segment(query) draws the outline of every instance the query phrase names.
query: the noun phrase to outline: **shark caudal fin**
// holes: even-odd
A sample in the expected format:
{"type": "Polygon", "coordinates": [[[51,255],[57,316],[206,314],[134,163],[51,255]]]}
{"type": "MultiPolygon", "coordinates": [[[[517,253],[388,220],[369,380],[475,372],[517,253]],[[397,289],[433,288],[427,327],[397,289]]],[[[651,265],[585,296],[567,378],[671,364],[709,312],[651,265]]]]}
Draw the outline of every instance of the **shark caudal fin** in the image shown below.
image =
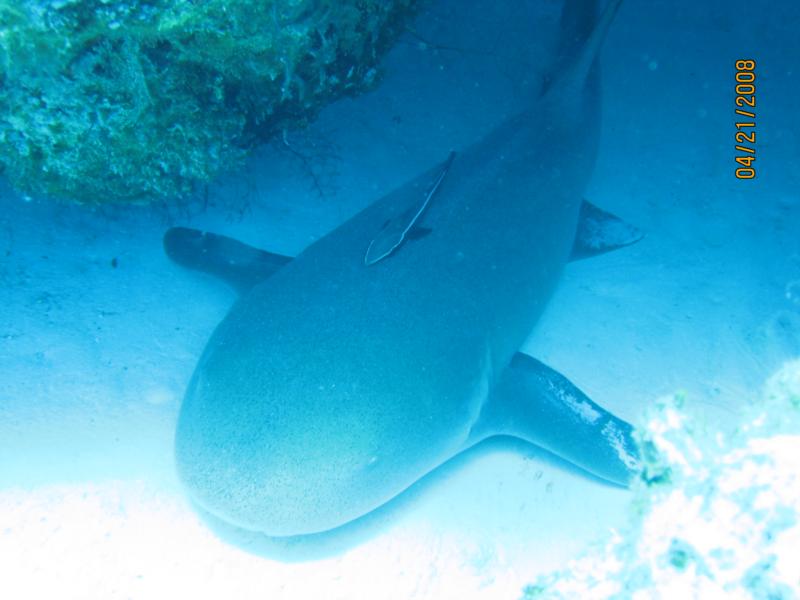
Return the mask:
{"type": "Polygon", "coordinates": [[[557,61],[569,60],[578,55],[595,28],[598,12],[598,0],[565,0],[561,16],[557,50],[557,61]]]}
{"type": "Polygon", "coordinates": [[[548,76],[542,95],[569,96],[585,85],[611,24],[623,0],[610,0],[598,18],[597,0],[566,0],[562,15],[555,70],[548,76]]]}

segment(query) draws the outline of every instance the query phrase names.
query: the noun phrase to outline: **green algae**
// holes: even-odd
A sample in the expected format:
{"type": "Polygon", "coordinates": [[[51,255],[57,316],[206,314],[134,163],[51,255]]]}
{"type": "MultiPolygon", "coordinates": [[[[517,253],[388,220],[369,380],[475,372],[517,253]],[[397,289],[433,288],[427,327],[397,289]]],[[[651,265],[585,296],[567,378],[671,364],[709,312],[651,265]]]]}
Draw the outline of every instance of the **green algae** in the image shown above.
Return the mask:
{"type": "Polygon", "coordinates": [[[0,0],[0,164],[13,185],[22,192],[88,203],[140,203],[169,201],[189,194],[200,184],[240,164],[249,149],[288,128],[304,126],[324,105],[344,95],[358,93],[374,84],[377,64],[415,8],[416,0],[210,0],[195,3],[189,0],[0,0]]]}

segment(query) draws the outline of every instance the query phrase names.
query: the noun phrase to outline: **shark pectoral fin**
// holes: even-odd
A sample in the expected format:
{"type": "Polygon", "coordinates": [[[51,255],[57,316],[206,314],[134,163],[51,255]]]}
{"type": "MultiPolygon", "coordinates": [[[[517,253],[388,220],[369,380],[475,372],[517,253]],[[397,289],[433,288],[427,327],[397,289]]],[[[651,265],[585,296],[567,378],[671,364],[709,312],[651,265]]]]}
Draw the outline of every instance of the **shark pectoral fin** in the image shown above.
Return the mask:
{"type": "Polygon", "coordinates": [[[264,251],[225,236],[183,227],[175,227],[168,230],[165,234],[163,240],[164,249],[169,258],[183,267],[207,273],[220,278],[241,293],[248,292],[254,285],[269,277],[293,258],[264,251]]]}
{"type": "Polygon", "coordinates": [[[581,206],[578,226],[570,260],[577,260],[594,256],[636,243],[644,237],[643,233],[636,227],[584,200],[581,206]]]}
{"type": "Polygon", "coordinates": [[[601,478],[622,486],[628,486],[638,467],[638,449],[632,437],[632,426],[597,405],[565,377],[529,355],[516,353],[491,394],[475,427],[485,435],[512,435],[542,447],[556,455],[601,478]]]}
{"type": "Polygon", "coordinates": [[[387,221],[369,245],[364,257],[364,262],[366,266],[372,265],[391,255],[395,250],[401,246],[406,239],[419,239],[431,231],[429,228],[420,227],[418,222],[441,185],[451,166],[457,153],[451,152],[448,158],[442,166],[424,197],[397,216],[387,221]]]}

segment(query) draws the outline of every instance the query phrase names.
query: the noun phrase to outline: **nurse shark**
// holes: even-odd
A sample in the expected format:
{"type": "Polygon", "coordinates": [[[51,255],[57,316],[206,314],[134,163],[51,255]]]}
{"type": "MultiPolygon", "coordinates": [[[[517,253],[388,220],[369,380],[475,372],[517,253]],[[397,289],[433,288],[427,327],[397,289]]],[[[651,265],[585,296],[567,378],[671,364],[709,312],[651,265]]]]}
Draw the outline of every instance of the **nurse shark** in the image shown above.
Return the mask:
{"type": "Polygon", "coordinates": [[[544,90],[521,113],[354,216],[292,258],[266,252],[225,237],[184,228],[169,229],[164,240],[167,255],[183,266],[217,274],[242,294],[210,338],[187,389],[179,415],[175,443],[176,468],[189,495],[202,509],[232,526],[277,537],[314,534],[331,530],[373,512],[450,458],[492,436],[511,435],[540,446],[609,482],[626,486],[638,463],[630,425],[601,408],[558,372],[519,350],[542,313],[567,263],[629,244],[639,239],[639,231],[582,199],[598,147],[599,101],[597,55],[621,0],[611,0],[601,13],[591,0],[566,0],[555,64],[544,90]]]}

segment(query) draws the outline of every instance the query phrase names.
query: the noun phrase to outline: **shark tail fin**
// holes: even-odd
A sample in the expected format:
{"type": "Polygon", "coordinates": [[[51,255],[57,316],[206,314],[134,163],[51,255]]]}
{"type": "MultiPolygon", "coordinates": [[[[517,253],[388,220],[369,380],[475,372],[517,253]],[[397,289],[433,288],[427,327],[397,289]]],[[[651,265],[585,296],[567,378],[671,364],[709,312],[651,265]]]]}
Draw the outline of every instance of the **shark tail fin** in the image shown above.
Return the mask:
{"type": "Polygon", "coordinates": [[[561,19],[561,30],[558,47],[557,72],[552,75],[545,84],[544,94],[562,94],[569,89],[583,86],[587,80],[610,27],[623,0],[609,0],[599,17],[597,15],[597,0],[566,0],[561,19]]]}
{"type": "Polygon", "coordinates": [[[557,54],[560,62],[574,57],[584,45],[594,29],[597,21],[598,7],[598,0],[565,0],[561,16],[557,54]]]}
{"type": "Polygon", "coordinates": [[[582,51],[576,58],[575,62],[572,66],[573,71],[572,76],[576,81],[585,81],[598,55],[610,27],[623,0],[610,0],[600,17],[588,38],[582,51]]]}

